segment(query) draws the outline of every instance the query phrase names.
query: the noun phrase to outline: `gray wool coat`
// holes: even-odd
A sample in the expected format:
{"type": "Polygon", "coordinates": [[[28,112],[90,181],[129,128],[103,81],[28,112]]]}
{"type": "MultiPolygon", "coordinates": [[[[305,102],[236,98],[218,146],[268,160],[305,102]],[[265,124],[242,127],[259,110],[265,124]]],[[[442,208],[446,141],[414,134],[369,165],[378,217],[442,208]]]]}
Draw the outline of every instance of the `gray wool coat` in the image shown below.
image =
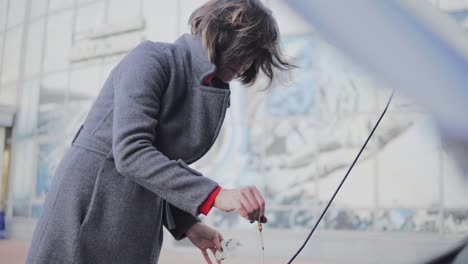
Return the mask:
{"type": "Polygon", "coordinates": [[[44,205],[44,211],[36,227],[26,263],[84,263],[157,263],[162,242],[163,226],[167,228],[176,239],[182,239],[187,229],[197,222],[198,208],[218,184],[187,165],[202,157],[214,143],[222,125],[229,102],[230,92],[228,83],[216,88],[202,85],[202,80],[215,71],[215,66],[209,62],[200,38],[190,35],[183,35],[173,44],[145,41],[129,53],[112,71],[66,155],[59,166],[44,205]]]}

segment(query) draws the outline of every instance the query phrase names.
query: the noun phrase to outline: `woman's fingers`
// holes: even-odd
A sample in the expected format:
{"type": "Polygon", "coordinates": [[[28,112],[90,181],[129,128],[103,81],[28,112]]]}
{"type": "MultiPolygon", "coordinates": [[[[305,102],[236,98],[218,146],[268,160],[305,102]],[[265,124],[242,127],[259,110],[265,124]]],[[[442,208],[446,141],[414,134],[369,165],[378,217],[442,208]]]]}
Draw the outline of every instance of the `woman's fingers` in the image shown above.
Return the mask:
{"type": "Polygon", "coordinates": [[[241,204],[245,209],[247,213],[248,217],[248,220],[255,220],[257,212],[258,212],[258,203],[257,205],[253,195],[249,189],[250,188],[245,188],[241,190],[241,204]]]}
{"type": "Polygon", "coordinates": [[[221,233],[218,232],[219,241],[221,242],[225,239],[224,238],[221,233]]]}
{"type": "Polygon", "coordinates": [[[222,242],[221,238],[221,234],[217,232],[217,234],[213,239],[213,241],[215,246],[215,250],[222,251],[222,248],[220,242],[221,240],[222,242]]]}
{"type": "Polygon", "coordinates": [[[222,263],[221,262],[221,260],[218,260],[216,257],[216,249],[212,248],[211,249],[211,250],[213,254],[214,257],[215,255],[215,258],[218,264],[222,263]]]}
{"type": "Polygon", "coordinates": [[[265,213],[265,201],[263,197],[256,187],[252,186],[248,187],[244,187],[237,189],[221,189],[216,198],[213,206],[223,211],[228,212],[235,209],[242,217],[247,219],[252,222],[260,220],[261,222],[266,223],[266,218],[262,219],[265,213]]]}
{"type": "Polygon", "coordinates": [[[248,217],[243,216],[252,222],[257,221],[261,219],[265,212],[265,201],[263,197],[256,187],[253,186],[249,187],[245,187],[241,189],[241,196],[240,203],[241,209],[239,213],[244,210],[248,217]]]}
{"type": "Polygon", "coordinates": [[[211,260],[206,249],[202,250],[202,253],[205,259],[208,264],[212,264],[211,260]]]}
{"type": "Polygon", "coordinates": [[[242,203],[240,203],[239,208],[238,207],[237,211],[241,217],[246,218],[244,219],[249,219],[247,211],[243,206],[242,203]]]}
{"type": "Polygon", "coordinates": [[[256,220],[263,222],[262,218],[264,217],[265,211],[265,201],[263,197],[256,187],[253,187],[252,190],[254,196],[256,200],[256,201],[260,208],[260,212],[257,219],[256,220]]]}

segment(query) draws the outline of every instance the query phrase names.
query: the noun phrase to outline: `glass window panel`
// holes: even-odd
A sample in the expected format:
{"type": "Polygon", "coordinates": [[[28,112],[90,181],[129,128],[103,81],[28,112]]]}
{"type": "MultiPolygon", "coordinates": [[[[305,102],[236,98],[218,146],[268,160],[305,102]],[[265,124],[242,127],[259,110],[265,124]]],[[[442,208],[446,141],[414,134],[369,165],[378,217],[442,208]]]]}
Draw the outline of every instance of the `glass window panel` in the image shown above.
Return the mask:
{"type": "Polygon", "coordinates": [[[77,12],[76,24],[75,28],[75,32],[82,32],[87,31],[91,29],[104,23],[105,9],[105,2],[99,2],[94,4],[84,6],[79,8],[77,12]]]}
{"type": "Polygon", "coordinates": [[[5,29],[7,16],[7,1],[9,0],[0,0],[0,31],[3,31],[5,29]]]}
{"type": "Polygon", "coordinates": [[[77,0],[78,5],[84,4],[92,2],[97,2],[104,1],[106,0],[77,0]]]}
{"type": "Polygon", "coordinates": [[[41,82],[41,86],[40,105],[60,103],[61,104],[65,102],[66,93],[67,89],[68,81],[68,72],[64,71],[59,73],[48,74],[44,76],[41,82]]]}
{"type": "Polygon", "coordinates": [[[0,87],[0,104],[11,106],[16,106],[17,94],[17,89],[16,85],[6,85],[8,86],[4,86],[0,87]]]}
{"type": "Polygon", "coordinates": [[[48,20],[46,46],[44,64],[44,70],[47,72],[54,71],[67,68],[69,64],[69,55],[72,43],[71,39],[72,33],[72,11],[68,11],[55,15],[51,16],[48,20]]]}
{"type": "MultiPolygon", "coordinates": [[[[179,31],[176,27],[178,25],[178,21],[182,21],[182,18],[177,16],[178,10],[178,3],[182,3],[182,1],[165,1],[165,5],[164,8],[160,8],[161,4],[157,1],[144,1],[144,17],[146,22],[145,33],[148,39],[156,39],[159,41],[167,42],[171,42],[178,37],[179,31]],[[159,25],[169,25],[163,27],[159,25]]],[[[182,24],[187,25],[188,16],[186,17],[182,24]]],[[[183,1],[184,3],[188,1],[183,1]]],[[[184,32],[186,29],[184,27],[184,32]]]]}
{"type": "Polygon", "coordinates": [[[109,76],[111,72],[115,67],[117,64],[117,63],[115,64],[107,64],[103,66],[101,74],[101,82],[99,87],[101,87],[102,88],[105,82],[109,76]]]}
{"type": "Polygon", "coordinates": [[[30,213],[31,218],[35,219],[39,219],[41,217],[43,210],[43,203],[41,204],[35,204],[33,203],[31,207],[31,215],[30,213]]]}
{"type": "Polygon", "coordinates": [[[458,23],[466,29],[466,26],[468,26],[467,22],[468,16],[468,10],[464,9],[466,10],[461,10],[449,13],[453,18],[455,18],[458,23]]]}
{"type": "Polygon", "coordinates": [[[124,54],[121,54],[117,55],[106,57],[103,60],[103,65],[101,71],[101,81],[99,86],[101,89],[108,78],[112,71],[116,66],[123,58],[126,55],[124,54]]]}
{"type": "Polygon", "coordinates": [[[27,42],[25,61],[25,76],[28,77],[40,74],[41,62],[43,51],[44,24],[44,19],[39,20],[31,24],[30,23],[27,42]]]}
{"type": "MultiPolygon", "coordinates": [[[[203,0],[192,0],[190,1],[178,1],[179,3],[177,8],[180,10],[174,12],[173,14],[179,13],[180,15],[179,17],[175,16],[175,19],[177,19],[178,23],[174,22],[174,24],[169,24],[172,25],[179,25],[179,29],[175,29],[179,32],[188,33],[189,29],[187,25],[187,20],[190,15],[194,10],[202,5],[207,1],[203,0]]],[[[171,28],[171,30],[175,30],[173,29],[171,28]]]]}
{"type": "Polygon", "coordinates": [[[108,11],[108,19],[107,23],[113,24],[116,23],[121,23],[133,19],[140,18],[141,1],[116,0],[110,0],[108,11]]]}
{"type": "Polygon", "coordinates": [[[73,7],[74,1],[75,0],[50,0],[49,5],[49,9],[50,11],[54,11],[65,8],[69,8],[73,7]]]}
{"type": "MultiPolygon", "coordinates": [[[[3,51],[4,39],[5,35],[4,33],[0,33],[0,69],[2,68],[3,51]]],[[[0,79],[1,79],[2,72],[0,70],[0,79]]]]}
{"type": "Polygon", "coordinates": [[[264,167],[267,180],[265,180],[265,196],[269,200],[269,204],[285,206],[288,205],[309,205],[317,199],[317,187],[318,163],[316,158],[318,151],[316,139],[314,135],[315,124],[309,119],[299,119],[279,118],[271,121],[269,125],[262,126],[262,132],[258,133],[258,139],[251,139],[252,145],[258,145],[259,140],[263,140],[264,146],[264,152],[261,163],[264,167]]]}
{"type": "Polygon", "coordinates": [[[98,95],[101,88],[100,85],[101,73],[101,69],[100,65],[93,64],[95,65],[88,65],[85,67],[77,69],[73,69],[71,75],[71,80],[69,96],[69,101],[92,100],[98,95]]]}
{"type": "Polygon", "coordinates": [[[14,154],[16,156],[12,159],[18,161],[11,164],[15,167],[13,169],[14,175],[10,175],[13,180],[12,184],[13,208],[13,216],[25,217],[29,217],[32,190],[36,173],[34,164],[37,162],[37,154],[33,138],[17,137],[14,154]]]}
{"type": "Polygon", "coordinates": [[[385,122],[381,123],[375,136],[380,141],[386,142],[384,147],[378,154],[378,196],[379,206],[394,208],[422,208],[427,208],[438,207],[440,204],[440,179],[442,171],[442,162],[439,151],[440,146],[438,142],[435,128],[428,118],[415,117],[408,114],[395,114],[391,113],[385,116],[385,122]]]}
{"type": "MultiPolygon", "coordinates": [[[[388,110],[389,113],[396,113],[405,114],[413,116],[417,116],[417,115],[421,116],[424,114],[424,110],[421,105],[415,103],[412,99],[401,94],[396,94],[393,98],[390,106],[388,110]]],[[[376,89],[377,99],[377,104],[378,106],[376,112],[382,112],[389,100],[391,93],[390,89],[376,89]]]]}
{"type": "Polygon", "coordinates": [[[38,134],[42,136],[49,136],[58,137],[56,136],[64,137],[68,126],[70,121],[73,114],[70,110],[65,103],[58,103],[54,104],[49,104],[41,105],[39,111],[38,130],[38,134]]]}
{"type": "MultiPolygon", "coordinates": [[[[224,186],[234,187],[250,185],[255,185],[261,188],[263,181],[259,159],[261,154],[256,149],[252,147],[252,138],[256,136],[251,131],[259,132],[260,126],[248,126],[247,123],[234,123],[232,115],[228,114],[225,119],[224,124],[214,145],[206,155],[192,165],[196,169],[204,173],[224,186]]],[[[258,145],[262,143],[260,139],[256,137],[258,145]]]]}
{"type": "Polygon", "coordinates": [[[31,3],[31,18],[35,18],[41,16],[45,14],[47,7],[47,0],[32,0],[31,3]]]}
{"type": "Polygon", "coordinates": [[[443,185],[444,207],[453,209],[460,208],[467,208],[468,194],[467,190],[468,186],[468,183],[463,176],[463,172],[457,165],[455,161],[451,151],[447,152],[445,148],[441,152],[443,163],[442,167],[443,171],[443,185]]]}
{"type": "Polygon", "coordinates": [[[80,127],[83,123],[94,101],[92,100],[85,101],[71,101],[67,103],[67,110],[69,114],[66,125],[64,128],[66,139],[65,139],[69,144],[72,140],[72,139],[80,127]]]}
{"type": "Polygon", "coordinates": [[[49,190],[52,178],[54,175],[61,158],[63,157],[63,151],[60,149],[59,144],[44,144],[40,143],[38,148],[39,150],[38,165],[38,169],[36,181],[35,196],[36,199],[44,200],[45,196],[49,190]]]}
{"type": "MultiPolygon", "coordinates": [[[[309,137],[316,138],[317,145],[313,147],[317,148],[317,156],[307,156],[303,154],[295,155],[307,157],[302,161],[306,163],[308,158],[311,163],[316,163],[317,169],[316,177],[319,183],[319,198],[321,202],[327,202],[346,173],[353,160],[358,153],[365,139],[371,131],[376,116],[368,114],[354,114],[340,118],[334,118],[330,116],[330,120],[313,115],[315,123],[314,134],[308,133],[304,133],[304,137],[309,137]]],[[[346,187],[341,190],[339,196],[335,199],[335,204],[342,207],[359,208],[370,208],[374,206],[375,178],[377,172],[376,165],[376,159],[379,152],[383,149],[383,145],[379,144],[376,140],[371,140],[362,154],[359,161],[354,168],[352,173],[346,182],[346,187]]]]}
{"type": "Polygon", "coordinates": [[[50,188],[52,180],[59,165],[61,160],[69,146],[69,142],[64,140],[60,140],[60,138],[56,138],[60,141],[49,143],[38,143],[38,159],[37,174],[35,186],[35,194],[33,200],[32,210],[31,214],[33,218],[37,218],[41,215],[42,211],[42,207],[44,203],[46,196],[50,188]]]}
{"type": "Polygon", "coordinates": [[[41,90],[41,104],[39,110],[38,134],[42,136],[52,136],[57,137],[58,135],[63,136],[68,143],[71,141],[71,138],[83,121],[93,101],[86,98],[80,101],[74,98],[76,101],[63,102],[63,100],[68,81],[68,77],[66,72],[62,72],[53,75],[49,75],[43,80],[41,90]]]}
{"type": "Polygon", "coordinates": [[[39,80],[31,80],[26,82],[21,88],[22,89],[22,93],[28,96],[22,96],[18,105],[19,109],[16,122],[17,126],[17,135],[22,138],[27,137],[33,137],[36,132],[37,118],[39,95],[39,80]]]}
{"type": "Polygon", "coordinates": [[[13,199],[13,217],[22,217],[26,218],[29,217],[29,213],[30,203],[29,197],[25,198],[23,198],[13,199]]]}
{"type": "Polygon", "coordinates": [[[63,132],[63,127],[66,121],[67,111],[65,105],[66,93],[68,82],[68,72],[60,72],[53,74],[49,74],[44,77],[41,83],[39,104],[38,131],[39,135],[55,134],[59,131],[63,132]]]}
{"type": "Polygon", "coordinates": [[[10,0],[9,2],[8,21],[7,26],[8,28],[19,24],[24,21],[25,12],[26,8],[26,0],[10,0]]]}
{"type": "Polygon", "coordinates": [[[13,215],[16,216],[28,217],[30,213],[31,194],[34,187],[36,174],[37,152],[35,138],[34,140],[36,128],[39,91],[39,82],[36,80],[27,81],[21,88],[23,93],[28,95],[22,97],[19,106],[16,123],[15,150],[12,154],[14,155],[12,159],[13,163],[11,179],[13,179],[12,185],[13,207],[13,215]]]}
{"type": "Polygon", "coordinates": [[[22,32],[23,28],[22,27],[16,28],[6,33],[6,41],[4,49],[4,55],[2,67],[1,82],[4,83],[16,81],[18,79],[20,62],[21,46],[22,36],[22,32]]]}

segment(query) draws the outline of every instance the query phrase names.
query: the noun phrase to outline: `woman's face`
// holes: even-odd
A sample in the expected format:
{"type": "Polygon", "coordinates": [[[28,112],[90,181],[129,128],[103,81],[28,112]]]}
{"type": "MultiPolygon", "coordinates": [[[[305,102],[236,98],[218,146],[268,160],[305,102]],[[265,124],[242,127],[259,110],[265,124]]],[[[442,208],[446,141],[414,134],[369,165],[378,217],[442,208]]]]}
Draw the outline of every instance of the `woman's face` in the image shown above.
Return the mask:
{"type": "Polygon", "coordinates": [[[230,64],[228,63],[223,66],[218,68],[215,74],[219,79],[226,83],[228,83],[239,76],[240,75],[252,65],[252,60],[248,60],[242,63],[238,63],[230,64]]]}

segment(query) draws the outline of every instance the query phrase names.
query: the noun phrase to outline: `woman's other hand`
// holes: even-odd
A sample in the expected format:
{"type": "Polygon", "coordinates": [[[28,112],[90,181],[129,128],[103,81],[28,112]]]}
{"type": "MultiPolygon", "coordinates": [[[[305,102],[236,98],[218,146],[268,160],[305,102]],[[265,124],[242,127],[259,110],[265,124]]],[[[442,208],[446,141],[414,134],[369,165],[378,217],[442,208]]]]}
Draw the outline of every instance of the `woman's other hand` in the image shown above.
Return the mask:
{"type": "MultiPolygon", "coordinates": [[[[201,250],[204,257],[207,263],[212,264],[212,262],[208,254],[207,249],[211,250],[214,256],[216,256],[216,251],[222,251],[220,242],[223,241],[222,235],[216,230],[200,222],[198,222],[191,227],[187,232],[187,236],[192,243],[201,250]]],[[[217,263],[219,264],[222,262],[218,259],[217,263]]]]}

